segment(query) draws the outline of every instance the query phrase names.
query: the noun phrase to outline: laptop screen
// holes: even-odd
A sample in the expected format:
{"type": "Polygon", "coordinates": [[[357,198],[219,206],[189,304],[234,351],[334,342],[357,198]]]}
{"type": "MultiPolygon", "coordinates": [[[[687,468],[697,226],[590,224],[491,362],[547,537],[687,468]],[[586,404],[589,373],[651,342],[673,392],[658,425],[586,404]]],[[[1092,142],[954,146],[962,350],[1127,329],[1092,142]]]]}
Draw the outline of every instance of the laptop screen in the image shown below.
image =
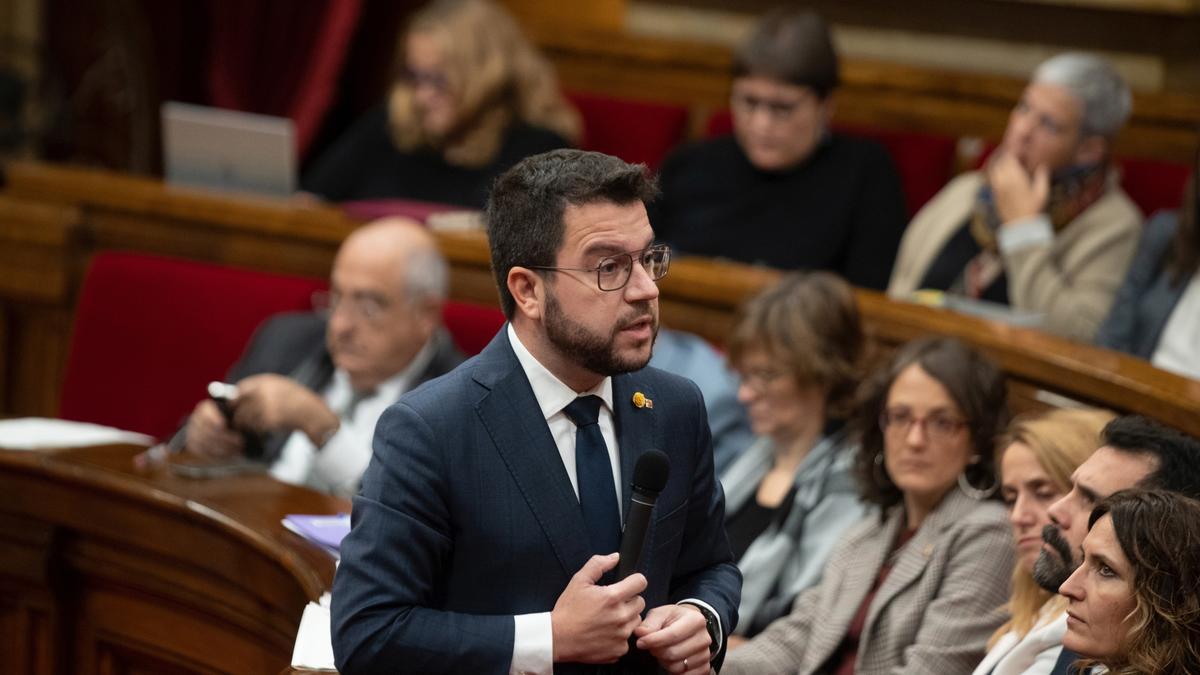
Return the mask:
{"type": "Polygon", "coordinates": [[[177,102],[165,102],[161,110],[165,178],[168,183],[174,184],[287,197],[295,191],[296,171],[294,128],[290,119],[221,109],[177,102]]]}

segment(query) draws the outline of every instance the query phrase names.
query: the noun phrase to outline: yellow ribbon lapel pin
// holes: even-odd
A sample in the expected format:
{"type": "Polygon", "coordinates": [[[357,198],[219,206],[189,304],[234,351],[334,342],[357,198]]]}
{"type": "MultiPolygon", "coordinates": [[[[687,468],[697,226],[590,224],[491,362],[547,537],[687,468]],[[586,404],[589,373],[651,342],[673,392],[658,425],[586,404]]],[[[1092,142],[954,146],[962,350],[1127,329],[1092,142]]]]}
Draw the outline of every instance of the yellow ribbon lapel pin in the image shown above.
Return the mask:
{"type": "Polygon", "coordinates": [[[633,394],[632,401],[635,407],[653,409],[653,401],[645,396],[642,392],[638,391],[633,394]]]}

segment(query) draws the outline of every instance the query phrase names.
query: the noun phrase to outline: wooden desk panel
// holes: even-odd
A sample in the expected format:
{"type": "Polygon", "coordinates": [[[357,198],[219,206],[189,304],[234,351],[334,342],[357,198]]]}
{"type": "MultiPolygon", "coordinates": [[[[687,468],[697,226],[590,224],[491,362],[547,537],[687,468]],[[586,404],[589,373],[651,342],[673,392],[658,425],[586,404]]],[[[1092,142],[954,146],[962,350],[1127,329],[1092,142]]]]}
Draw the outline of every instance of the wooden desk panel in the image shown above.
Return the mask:
{"type": "Polygon", "coordinates": [[[278,520],[287,513],[334,513],[349,510],[349,502],[278,482],[262,473],[200,480],[177,477],[163,470],[140,476],[132,470],[131,457],[142,449],[131,446],[111,446],[46,453],[0,451],[0,618],[7,658],[12,654],[22,673],[59,672],[277,672],[288,664],[303,606],[331,586],[333,558],[284,529],[278,520]]]}

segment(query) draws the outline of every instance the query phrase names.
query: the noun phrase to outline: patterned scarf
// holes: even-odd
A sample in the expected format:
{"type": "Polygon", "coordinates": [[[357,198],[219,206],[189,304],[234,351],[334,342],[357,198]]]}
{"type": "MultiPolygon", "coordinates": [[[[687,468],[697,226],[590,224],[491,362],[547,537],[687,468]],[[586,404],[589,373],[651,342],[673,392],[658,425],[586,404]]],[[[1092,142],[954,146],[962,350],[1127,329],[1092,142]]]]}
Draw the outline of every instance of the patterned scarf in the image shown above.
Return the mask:
{"type": "MultiPolygon", "coordinates": [[[[981,249],[980,253],[969,262],[954,290],[970,297],[979,298],[1004,271],[996,240],[996,234],[1002,223],[996,210],[991,185],[985,181],[978,193],[970,215],[969,226],[972,236],[981,249]]],[[[1052,177],[1048,201],[1045,212],[1049,217],[1055,234],[1062,230],[1106,193],[1109,163],[1105,161],[1093,165],[1072,167],[1052,177]]]]}

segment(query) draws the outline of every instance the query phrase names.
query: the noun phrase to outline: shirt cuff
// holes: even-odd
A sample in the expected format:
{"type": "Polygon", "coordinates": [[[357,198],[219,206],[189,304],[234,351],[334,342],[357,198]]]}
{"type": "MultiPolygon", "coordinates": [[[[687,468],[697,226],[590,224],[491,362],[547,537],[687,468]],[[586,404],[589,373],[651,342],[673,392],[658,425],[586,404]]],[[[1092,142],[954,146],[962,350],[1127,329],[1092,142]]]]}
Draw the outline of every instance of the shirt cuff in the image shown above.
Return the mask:
{"type": "Polygon", "coordinates": [[[676,603],[677,605],[682,604],[690,604],[705,608],[708,611],[716,618],[718,642],[717,640],[717,650],[712,650],[714,657],[724,643],[724,633],[720,614],[709,604],[701,600],[693,598],[687,598],[676,603]]]}
{"type": "Polygon", "coordinates": [[[311,484],[336,495],[349,498],[354,496],[371,457],[370,439],[365,439],[354,433],[343,424],[318,450],[314,460],[311,484]]]}
{"type": "Polygon", "coordinates": [[[1044,213],[1026,218],[1011,221],[1002,225],[997,232],[997,244],[1000,251],[1006,255],[1031,247],[1048,246],[1053,243],[1054,233],[1049,218],[1044,213]]]}
{"type": "Polygon", "coordinates": [[[509,673],[513,675],[551,675],[553,671],[553,636],[550,612],[514,615],[515,631],[513,653],[509,673]]]}

